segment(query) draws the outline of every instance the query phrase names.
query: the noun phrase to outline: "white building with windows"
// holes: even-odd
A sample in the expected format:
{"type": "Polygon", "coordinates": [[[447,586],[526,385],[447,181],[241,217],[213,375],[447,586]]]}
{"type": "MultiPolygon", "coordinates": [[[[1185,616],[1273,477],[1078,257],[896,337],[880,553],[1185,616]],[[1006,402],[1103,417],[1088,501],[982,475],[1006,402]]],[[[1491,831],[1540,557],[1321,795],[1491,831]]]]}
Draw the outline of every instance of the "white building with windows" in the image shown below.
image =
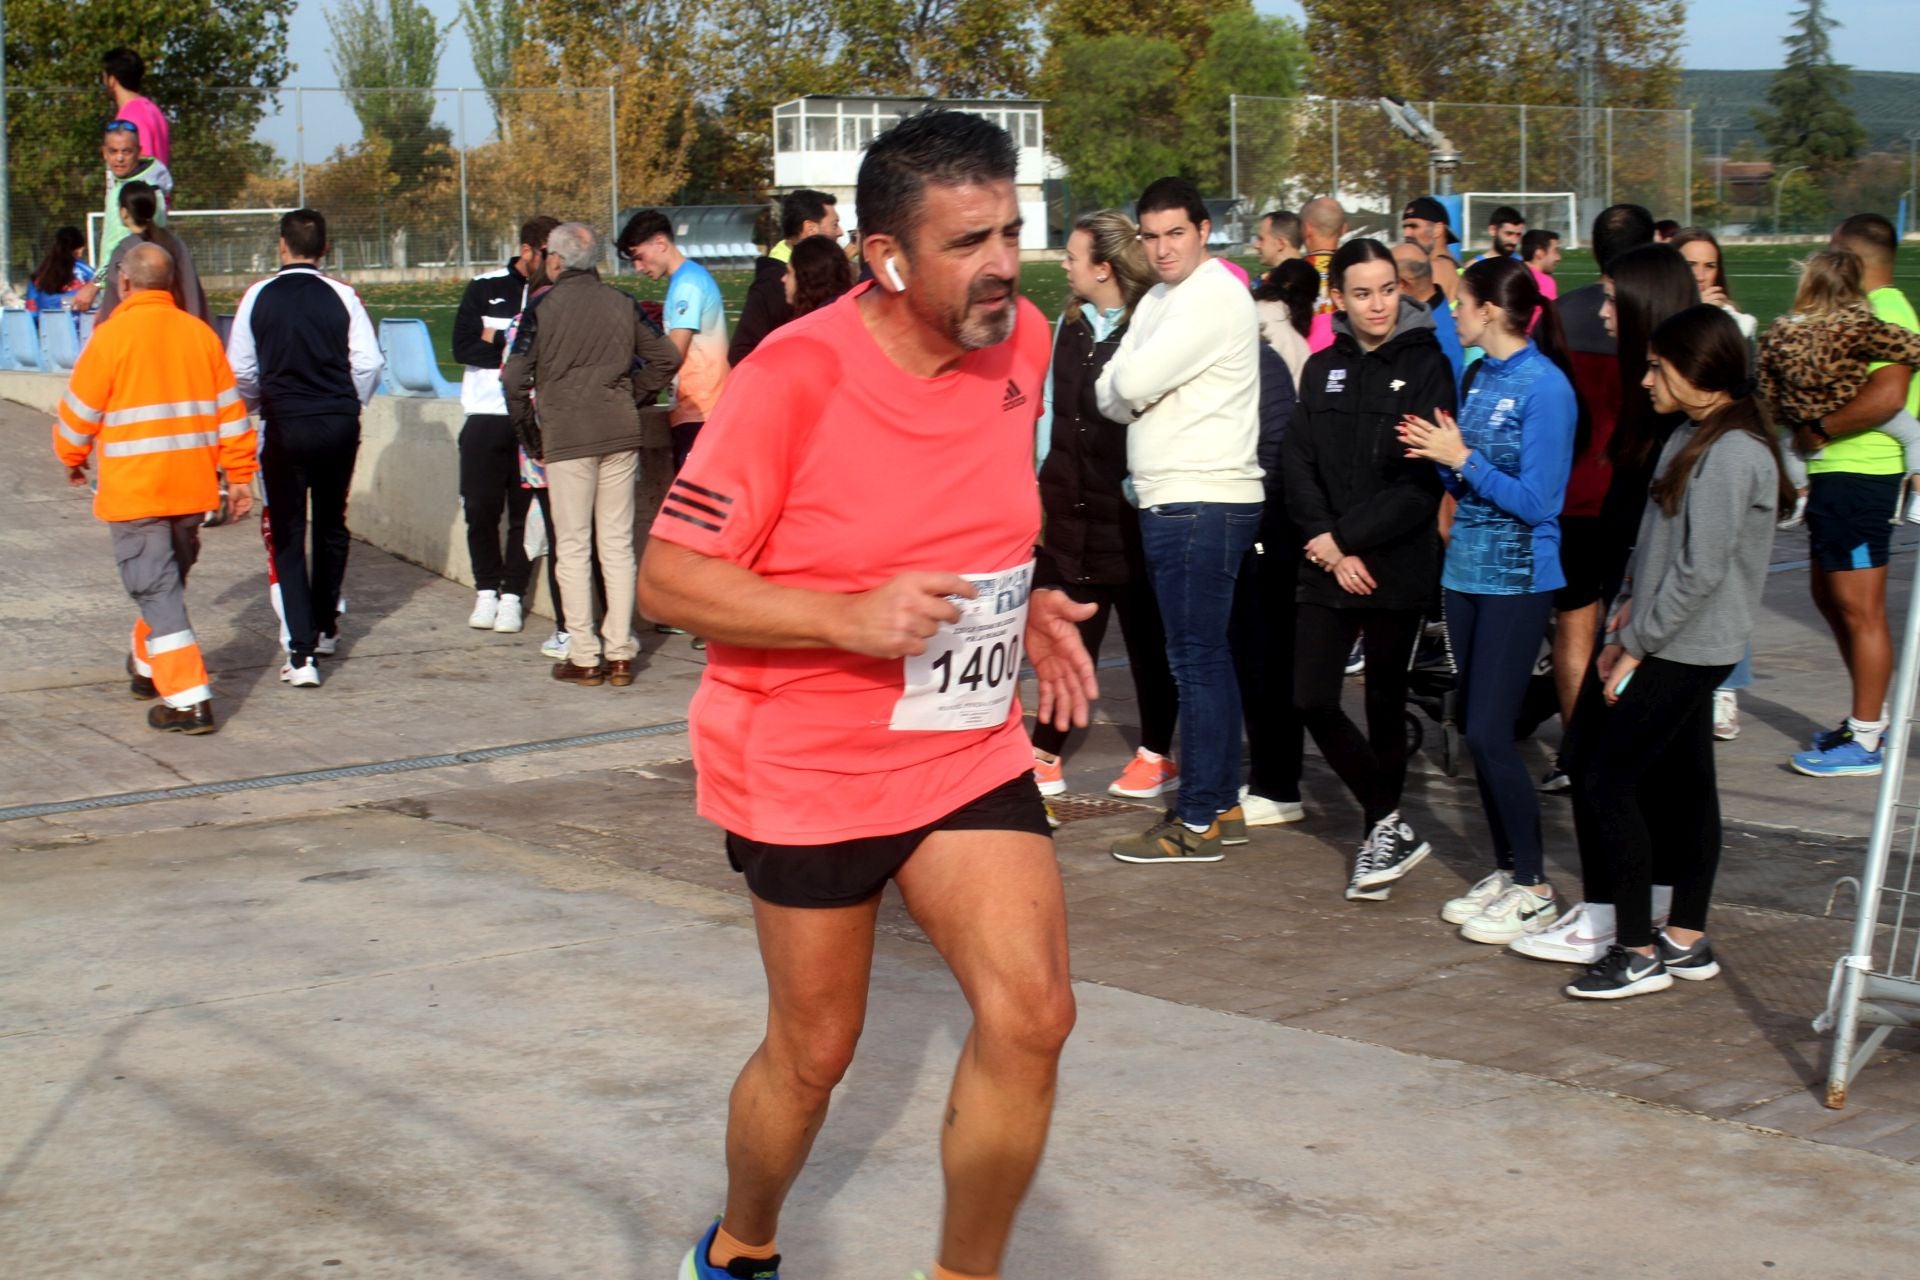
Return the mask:
{"type": "Polygon", "coordinates": [[[779,192],[808,187],[837,197],[844,224],[852,227],[857,221],[854,198],[859,166],[867,143],[902,118],[933,106],[976,113],[1009,130],[1018,148],[1017,191],[1023,217],[1022,249],[1046,249],[1048,232],[1043,182],[1048,174],[1042,101],[1021,99],[959,100],[813,95],[780,104],[774,110],[774,186],[779,192]]]}

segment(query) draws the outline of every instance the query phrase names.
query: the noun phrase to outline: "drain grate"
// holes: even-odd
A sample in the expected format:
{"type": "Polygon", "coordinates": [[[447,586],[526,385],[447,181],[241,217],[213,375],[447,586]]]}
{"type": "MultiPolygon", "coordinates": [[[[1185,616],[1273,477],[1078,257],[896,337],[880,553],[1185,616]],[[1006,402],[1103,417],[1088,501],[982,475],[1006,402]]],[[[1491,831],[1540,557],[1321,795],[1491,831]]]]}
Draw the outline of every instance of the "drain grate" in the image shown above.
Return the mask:
{"type": "Polygon", "coordinates": [[[1048,805],[1055,819],[1062,824],[1085,819],[1152,810],[1159,807],[1153,803],[1082,795],[1064,794],[1049,798],[1048,805]]]}

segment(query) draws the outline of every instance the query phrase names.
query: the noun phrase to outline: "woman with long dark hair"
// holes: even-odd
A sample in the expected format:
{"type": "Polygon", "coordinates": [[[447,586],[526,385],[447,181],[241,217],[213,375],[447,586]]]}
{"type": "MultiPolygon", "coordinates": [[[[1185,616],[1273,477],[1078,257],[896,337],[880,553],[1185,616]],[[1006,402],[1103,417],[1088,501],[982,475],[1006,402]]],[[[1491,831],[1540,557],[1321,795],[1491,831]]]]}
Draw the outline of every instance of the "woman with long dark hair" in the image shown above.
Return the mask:
{"type": "Polygon", "coordinates": [[[1410,417],[1400,428],[1408,456],[1432,461],[1458,503],[1444,559],[1445,611],[1466,740],[1489,825],[1495,865],[1491,873],[1443,907],[1441,915],[1471,941],[1500,946],[1552,926],[1558,913],[1544,866],[1538,795],[1514,741],[1514,730],[1557,591],[1565,582],[1559,556],[1559,524],[1580,415],[1566,361],[1558,316],[1528,267],[1509,257],[1488,257],[1476,262],[1462,275],[1456,317],[1462,342],[1486,353],[1473,369],[1458,423],[1448,415],[1410,417]]]}
{"type": "Polygon", "coordinates": [[[63,226],[56,231],[53,242],[29,282],[26,299],[28,311],[42,312],[68,309],[74,293],[93,279],[95,271],[86,261],[87,247],[84,235],[77,227],[63,226]]]}
{"type": "Polygon", "coordinates": [[[1363,833],[1346,896],[1377,901],[1431,850],[1399,812],[1408,756],[1404,711],[1410,661],[1424,612],[1432,600],[1439,554],[1437,515],[1443,486],[1430,463],[1406,457],[1395,428],[1409,414],[1451,413],[1457,403],[1454,378],[1426,308],[1400,295],[1393,253],[1378,240],[1355,239],[1342,246],[1329,262],[1329,292],[1337,308],[1333,344],[1308,359],[1282,454],[1287,505],[1306,545],[1299,573],[1294,703],[1323,754],[1361,807],[1363,833]],[[1344,669],[1356,637],[1364,637],[1366,732],[1341,707],[1344,669]]]}
{"type": "MultiPolygon", "coordinates": [[[[1126,647],[1141,720],[1141,746],[1108,790],[1124,797],[1151,798],[1178,787],[1178,772],[1170,756],[1180,700],[1169,663],[1163,624],[1142,547],[1138,512],[1125,493],[1127,427],[1100,414],[1094,384],[1118,347],[1136,304],[1156,281],[1131,219],[1116,210],[1079,217],[1069,237],[1063,263],[1071,296],[1057,330],[1041,425],[1039,482],[1043,515],[1042,545],[1037,553],[1034,586],[1062,588],[1075,602],[1096,604],[1096,613],[1078,625],[1089,652],[1097,654],[1110,620],[1117,616],[1126,647]]],[[[1036,780],[1044,796],[1066,791],[1061,754],[1069,732],[1039,722],[1033,734],[1036,780]]]]}
{"type": "Polygon", "coordinates": [[[1704,931],[1722,838],[1712,739],[1712,693],[1744,651],[1763,590],[1778,509],[1793,499],[1777,443],[1748,376],[1746,342],[1734,320],[1718,307],[1702,303],[1665,319],[1652,332],[1643,383],[1655,412],[1683,419],[1662,445],[1624,592],[1615,607],[1608,640],[1582,693],[1567,746],[1576,824],[1588,875],[1607,886],[1617,914],[1617,938],[1566,994],[1583,999],[1620,999],[1670,987],[1674,978],[1705,981],[1720,971],[1704,931]],[[1669,920],[1656,932],[1650,903],[1655,881],[1673,886],[1669,920]]]}
{"type": "Polygon", "coordinates": [[[166,250],[174,263],[172,291],[176,306],[208,323],[211,319],[211,312],[191,254],[181,240],[157,221],[161,198],[155,187],[143,182],[127,182],[119,190],[119,218],[132,234],[125,236],[116,244],[112,255],[100,274],[105,278],[96,323],[105,323],[120,300],[118,282],[119,266],[126,252],[139,243],[153,243],[166,250]]]}
{"type": "Polygon", "coordinates": [[[1701,302],[1720,307],[1734,319],[1742,334],[1750,343],[1754,341],[1757,329],[1756,318],[1739,309],[1730,291],[1722,251],[1716,236],[1705,227],[1690,226],[1681,229],[1669,243],[1683,255],[1693,273],[1701,302]]]}
{"type": "Polygon", "coordinates": [[[1308,341],[1318,292],[1318,273],[1302,259],[1289,259],[1270,270],[1253,290],[1263,340],[1283,357],[1296,388],[1303,373],[1305,363],[1311,352],[1308,341]]]}
{"type": "Polygon", "coordinates": [[[854,286],[853,266],[836,240],[821,234],[802,239],[793,249],[787,270],[788,302],[794,319],[830,304],[854,286]]]}

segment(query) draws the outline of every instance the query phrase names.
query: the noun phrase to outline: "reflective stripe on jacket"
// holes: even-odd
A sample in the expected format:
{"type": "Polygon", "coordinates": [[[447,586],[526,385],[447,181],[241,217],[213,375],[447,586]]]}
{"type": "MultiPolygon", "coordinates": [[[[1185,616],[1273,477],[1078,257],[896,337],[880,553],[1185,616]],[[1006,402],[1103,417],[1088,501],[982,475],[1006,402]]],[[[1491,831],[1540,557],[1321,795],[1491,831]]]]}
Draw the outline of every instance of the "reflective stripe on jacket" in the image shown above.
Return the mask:
{"type": "Polygon", "coordinates": [[[249,483],[257,469],[255,434],[218,337],[205,323],[179,310],[166,290],[143,290],[124,298],[110,324],[99,326],[75,364],[53,428],[53,449],[64,464],[77,467],[98,451],[98,489],[93,511],[102,520],[119,521],[211,511],[219,505],[217,468],[225,468],[231,485],[249,483]]]}

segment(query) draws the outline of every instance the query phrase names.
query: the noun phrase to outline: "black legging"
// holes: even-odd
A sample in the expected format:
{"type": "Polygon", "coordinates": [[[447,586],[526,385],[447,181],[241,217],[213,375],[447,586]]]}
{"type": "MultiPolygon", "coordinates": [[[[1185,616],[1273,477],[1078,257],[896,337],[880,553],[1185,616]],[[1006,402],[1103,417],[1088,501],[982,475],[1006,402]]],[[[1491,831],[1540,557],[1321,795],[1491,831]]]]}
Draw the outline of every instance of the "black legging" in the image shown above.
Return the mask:
{"type": "Polygon", "coordinates": [[[1295,669],[1297,568],[1302,541],[1279,501],[1270,493],[1263,517],[1260,541],[1248,555],[1237,580],[1230,625],[1230,639],[1240,691],[1250,760],[1249,792],[1281,803],[1299,802],[1304,750],[1304,725],[1294,705],[1293,673],[1295,669]]]}
{"type": "MultiPolygon", "coordinates": [[[[1170,754],[1179,708],[1178,690],[1170,668],[1163,624],[1152,585],[1143,565],[1128,584],[1075,586],[1065,588],[1071,600],[1097,605],[1095,615],[1077,625],[1088,653],[1097,659],[1110,617],[1117,614],[1127,653],[1141,724],[1141,746],[1158,755],[1170,754]]],[[[1036,724],[1032,737],[1033,747],[1050,755],[1058,755],[1070,734],[1049,724],[1036,724]]]]}
{"type": "Polygon", "coordinates": [[[1362,807],[1363,835],[1399,807],[1405,777],[1408,746],[1405,712],[1409,665],[1421,628],[1421,611],[1359,608],[1339,609],[1301,602],[1298,611],[1294,704],[1325,758],[1362,807]],[[1366,732],[1362,732],[1341,707],[1345,665],[1355,638],[1364,635],[1366,732]]]}
{"type": "Polygon", "coordinates": [[[1630,947],[1652,946],[1651,887],[1655,881],[1674,886],[1670,925],[1704,931],[1722,840],[1712,735],[1712,695],[1733,665],[1697,666],[1649,657],[1634,672],[1625,693],[1611,707],[1604,702],[1596,669],[1588,670],[1560,759],[1572,782],[1572,797],[1587,901],[1615,904],[1619,944],[1630,947]]]}

